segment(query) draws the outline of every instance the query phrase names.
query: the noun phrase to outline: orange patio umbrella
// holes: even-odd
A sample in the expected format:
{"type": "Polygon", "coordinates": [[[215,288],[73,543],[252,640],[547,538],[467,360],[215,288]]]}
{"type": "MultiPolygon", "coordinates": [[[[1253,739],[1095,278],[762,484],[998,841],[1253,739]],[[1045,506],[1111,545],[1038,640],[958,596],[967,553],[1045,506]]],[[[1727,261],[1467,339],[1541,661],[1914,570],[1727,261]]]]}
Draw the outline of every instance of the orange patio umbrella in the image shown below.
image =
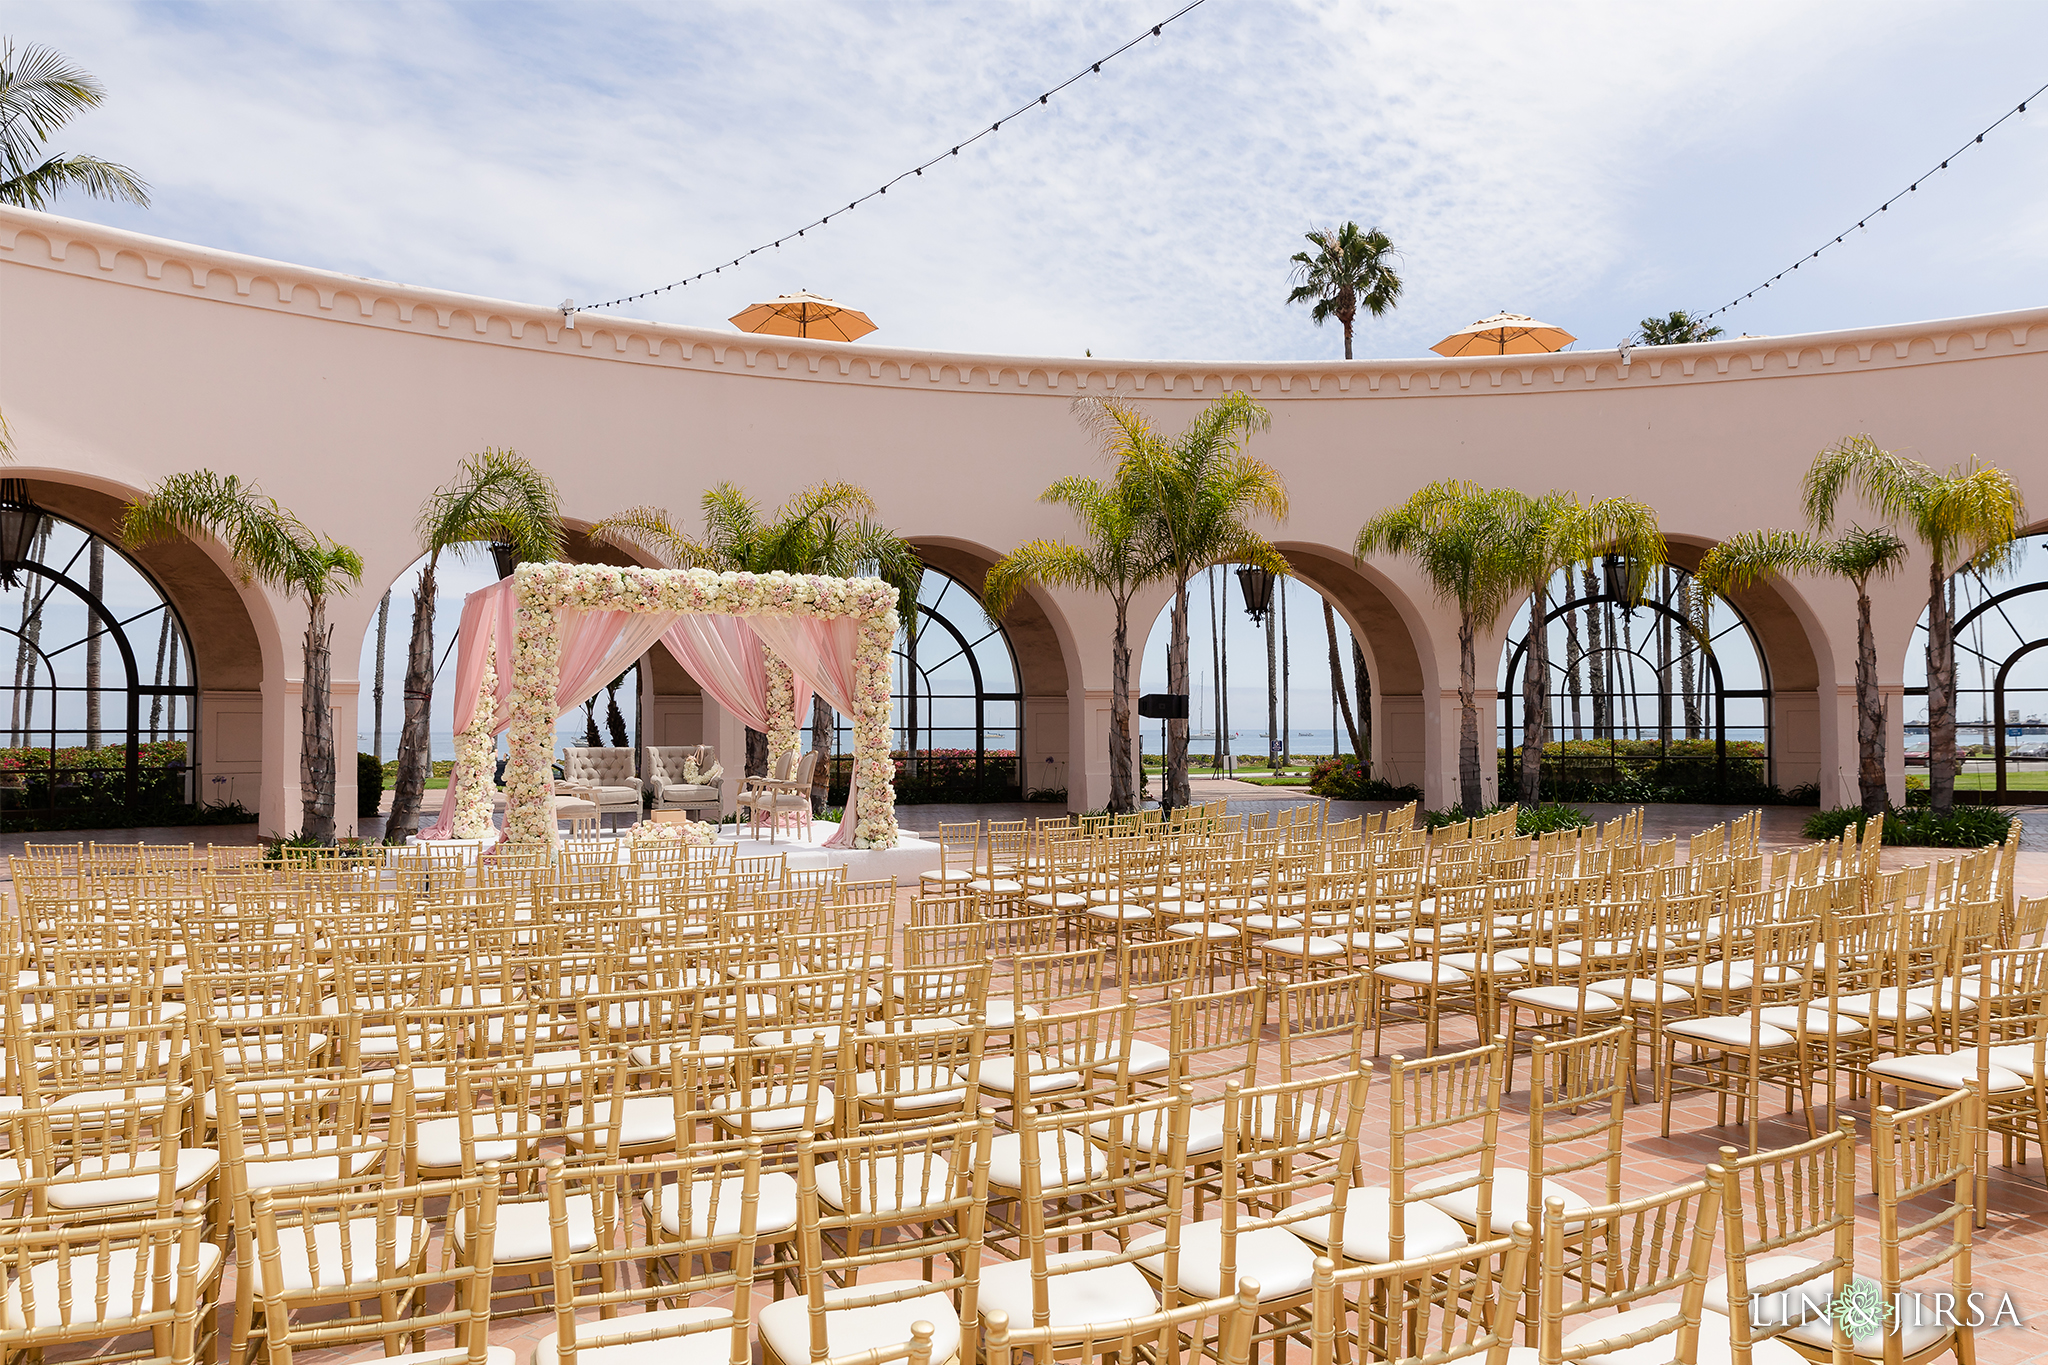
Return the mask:
{"type": "Polygon", "coordinates": [[[1526,315],[1503,312],[1479,321],[1446,337],[1431,348],[1434,352],[1449,357],[1486,354],[1525,354],[1554,352],[1575,341],[1575,337],[1562,329],[1536,320],[1526,315]]]}
{"type": "Polygon", "coordinates": [[[833,300],[804,290],[750,306],[729,319],[737,328],[748,332],[845,341],[853,341],[877,329],[863,312],[841,306],[833,300]]]}

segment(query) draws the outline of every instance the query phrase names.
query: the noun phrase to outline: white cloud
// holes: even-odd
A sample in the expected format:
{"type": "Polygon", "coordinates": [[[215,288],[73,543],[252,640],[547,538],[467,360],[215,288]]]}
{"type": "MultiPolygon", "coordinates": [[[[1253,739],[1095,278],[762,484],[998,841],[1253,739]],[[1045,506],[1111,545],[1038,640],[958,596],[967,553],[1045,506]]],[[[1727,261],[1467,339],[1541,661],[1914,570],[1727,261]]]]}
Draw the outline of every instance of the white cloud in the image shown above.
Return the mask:
{"type": "MultiPolygon", "coordinates": [[[[1782,268],[2019,96],[2048,16],[2026,7],[1979,7],[1970,35],[1952,31],[1953,12],[1892,5],[1667,6],[1211,4],[929,174],[734,272],[619,311],[710,326],[767,293],[808,285],[868,309],[888,342],[949,348],[1165,356],[1332,356],[1341,339],[1284,306],[1288,258],[1306,227],[1350,217],[1385,226],[1401,247],[1408,287],[1394,316],[1362,326],[1360,354],[1415,354],[1444,333],[1500,306],[1537,313],[1604,347],[1646,312],[1712,305],[1782,268]]],[[[1123,2],[1090,6],[140,5],[7,6],[4,26],[20,41],[50,41],[107,81],[113,97],[65,140],[134,164],[159,191],[150,212],[72,201],[69,212],[311,264],[545,303],[646,289],[727,258],[866,191],[1137,33],[1171,7],[1123,2]]],[[[2037,233],[2048,155],[2037,119],[2016,122],[1873,232],[1735,317],[1735,330],[1788,330],[2032,303],[2048,275],[2037,233]]]]}

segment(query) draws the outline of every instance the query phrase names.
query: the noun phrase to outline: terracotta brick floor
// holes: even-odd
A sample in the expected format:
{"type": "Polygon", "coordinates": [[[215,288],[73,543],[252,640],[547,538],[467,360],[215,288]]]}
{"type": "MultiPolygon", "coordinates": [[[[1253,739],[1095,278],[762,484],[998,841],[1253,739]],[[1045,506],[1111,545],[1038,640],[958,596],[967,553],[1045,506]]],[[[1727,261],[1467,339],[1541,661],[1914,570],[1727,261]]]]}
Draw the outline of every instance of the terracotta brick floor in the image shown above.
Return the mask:
{"type": "MultiPolygon", "coordinates": [[[[1977,1233],[1974,1268],[1977,1289],[1991,1295],[2011,1294],[2023,1325],[1977,1333],[1976,1356],[1985,1365],[2010,1365],[2048,1359],[2048,1189],[2038,1151],[2022,1167],[1991,1166],[1989,1226],[1977,1233]]],[[[1722,1145],[1744,1143],[1743,1129],[1714,1127],[1714,1101],[1703,1095],[1676,1103],[1672,1137],[1661,1137],[1659,1114],[1647,1072],[1639,1076],[1644,1101],[1627,1110],[1625,1195],[1649,1194],[1694,1180],[1722,1145]]],[[[1375,1074],[1364,1124],[1366,1180],[1383,1180],[1387,1161],[1386,1056],[1370,1059],[1375,1074]]],[[[1685,834],[1742,812],[1722,807],[1651,807],[1646,815],[1646,838],[1685,834]]],[[[514,1349],[518,1365],[526,1365],[534,1343],[555,1330],[550,1311],[507,1318],[493,1325],[492,1344],[514,1349]]],[[[1498,1151],[1511,1160],[1527,1138],[1525,1095],[1519,1088],[1503,1105],[1498,1151]]],[[[1767,847],[1796,847],[1798,822],[1809,812],[1796,808],[1766,809],[1764,836],[1767,847]]],[[[1760,1139],[1765,1148],[1792,1144],[1808,1136],[1802,1120],[1771,1109],[1764,1114],[1760,1139]]],[[[2048,894],[2048,853],[2029,849],[2020,855],[2021,894],[2048,894]]],[[[1868,1273],[1875,1268],[1875,1199],[1865,1194],[1858,1242],[1859,1270],[1868,1273]]],[[[1423,1041],[1415,1025],[1390,1028],[1384,1052],[1420,1055],[1423,1041]]],[[[1452,1051],[1476,1041],[1469,1019],[1455,1019],[1447,1025],[1442,1048],[1452,1051]]],[[[304,1353],[300,1365],[374,1357],[379,1351],[304,1353]]],[[[1886,850],[1886,867],[1926,861],[1939,854],[1930,850],[1886,850]]],[[[1867,1190],[1871,1177],[1867,1123],[1858,1146],[1860,1182],[1867,1190]]],[[[1262,1079],[1277,1080],[1277,1046],[1262,1046],[1262,1079]]],[[[1597,1181],[1567,1178],[1566,1183],[1597,1199],[1601,1194],[1597,1181]]],[[[1140,1034],[1157,1031],[1158,1010],[1151,1010],[1140,1034]]],[[[1844,1103],[1844,1112],[1865,1118],[1866,1103],[1844,1103]]],[[[899,923],[914,892],[906,888],[899,896],[899,923]]],[[[223,1360],[229,1323],[225,1308],[220,1319],[223,1360]]],[[[232,1302],[232,1266],[222,1292],[223,1302],[232,1302]]],[[[1518,1067],[1517,1086],[1527,1086],[1526,1056],[1518,1067]]],[[[991,993],[1003,990],[1000,976],[991,993]]],[[[1278,1040],[1269,1027],[1267,1042],[1278,1040]]]]}

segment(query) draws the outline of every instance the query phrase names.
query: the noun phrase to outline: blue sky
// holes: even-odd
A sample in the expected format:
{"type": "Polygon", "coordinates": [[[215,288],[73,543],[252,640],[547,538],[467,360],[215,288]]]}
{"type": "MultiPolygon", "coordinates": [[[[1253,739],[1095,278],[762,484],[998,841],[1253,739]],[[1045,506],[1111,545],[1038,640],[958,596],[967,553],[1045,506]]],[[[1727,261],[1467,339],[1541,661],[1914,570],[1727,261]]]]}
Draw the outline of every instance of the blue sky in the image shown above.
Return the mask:
{"type": "MultiPolygon", "coordinates": [[[[878,342],[966,350],[1255,360],[1338,357],[1342,337],[1283,304],[1302,231],[1352,217],[1393,237],[1408,284],[1396,313],[1361,325],[1359,356],[1417,355],[1446,333],[1504,307],[1565,326],[1589,346],[1612,346],[1646,313],[1717,307],[1831,238],[2048,78],[2048,6],[2033,4],[1322,4],[1211,0],[1165,32],[922,178],[718,279],[618,311],[712,328],[750,302],[799,286],[840,297],[875,317],[878,342]]],[[[709,267],[855,198],[1070,75],[1179,7],[1173,0],[1079,4],[142,4],[0,0],[0,33],[57,46],[108,84],[111,98],[58,143],[129,163],[155,186],[151,210],[67,199],[61,211],[140,230],[344,271],[545,304],[633,293],[709,267]]],[[[2039,305],[2048,294],[2048,98],[1861,232],[1727,319],[1730,332],[1782,333],[2039,305]]],[[[1294,614],[1296,716],[1328,716],[1317,611],[1294,614]]],[[[1233,610],[1233,710],[1263,722],[1263,642],[1233,610]]],[[[1163,637],[1146,652],[1144,686],[1161,686],[1163,637]]]]}
{"type": "MultiPolygon", "coordinates": [[[[2042,81],[2048,10],[2038,4],[1314,5],[1213,0],[1129,55],[917,181],[736,272],[620,311],[713,327],[753,299],[804,285],[865,307],[882,327],[876,341],[975,350],[1257,359],[1336,356],[1341,337],[1284,306],[1289,258],[1306,227],[1347,218],[1383,227],[1401,248],[1408,285],[1397,313],[1362,329],[1360,355],[1408,355],[1496,308],[1532,313],[1606,347],[1648,311],[1715,307],[1834,235],[2042,81]]],[[[18,41],[52,42],[107,82],[112,98],[64,140],[132,164],[157,188],[151,211],[67,200],[75,215],[340,270],[550,304],[665,284],[809,221],[1018,105],[1176,8],[1175,4],[714,5],[9,4],[0,25],[18,41]]],[[[1733,331],[1786,332],[2037,304],[2048,291],[2048,106],[2010,124],[1859,237],[1735,314],[1733,331]]]]}

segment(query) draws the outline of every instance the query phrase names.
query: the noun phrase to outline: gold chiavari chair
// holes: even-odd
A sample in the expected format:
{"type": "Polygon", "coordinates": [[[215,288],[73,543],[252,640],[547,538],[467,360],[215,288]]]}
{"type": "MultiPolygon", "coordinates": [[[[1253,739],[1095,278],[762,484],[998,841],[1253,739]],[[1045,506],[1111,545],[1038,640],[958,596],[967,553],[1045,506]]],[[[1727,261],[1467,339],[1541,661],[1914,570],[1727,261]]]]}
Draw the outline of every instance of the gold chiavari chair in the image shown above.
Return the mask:
{"type": "Polygon", "coordinates": [[[1757,1344],[1777,1339],[1808,1359],[1846,1365],[1856,1354],[1877,1355],[1883,1350],[1856,1352],[1829,1310],[1855,1279],[1856,1187],[1855,1122],[1845,1117],[1826,1135],[1789,1148],[1743,1156],[1725,1146],[1707,1176],[1718,1185],[1724,1233],[1725,1272],[1708,1282],[1704,1300],[1708,1329],[1726,1324],[1732,1358],[1755,1357],[1757,1344]]]}
{"type": "MultiPolygon", "coordinates": [[[[1965,1310],[1971,1305],[1973,1237],[1978,1202],[1977,1155],[1982,1142],[1983,1098],[1971,1081],[1951,1094],[1908,1111],[1879,1106],[1872,1114],[1872,1165],[1878,1205],[1878,1302],[1896,1306],[1900,1320],[1883,1334],[1881,1355],[1887,1365],[1915,1365],[1951,1352],[1962,1365],[1974,1360],[1976,1314],[1965,1310]],[[1939,1282],[1938,1291],[1914,1287],[1939,1282]]],[[[1992,1303],[1982,1315],[1988,1320],[2017,1320],[2009,1304],[1992,1303]]],[[[1856,1342],[1856,1354],[1868,1358],[1880,1355],[1866,1339],[1856,1342]]]]}
{"type": "Polygon", "coordinates": [[[1185,1353],[1218,1365],[1249,1365],[1253,1358],[1252,1331],[1262,1298],[1258,1281],[1246,1276],[1231,1297],[1188,1303],[1124,1320],[1091,1321],[1083,1325],[1012,1328],[1010,1314],[999,1310],[987,1316],[984,1336],[987,1365],[1014,1365],[1020,1357],[1036,1361],[1059,1358],[1173,1361],[1185,1353]]]}
{"type": "MultiPolygon", "coordinates": [[[[656,1358],[738,1364],[750,1358],[759,1223],[783,1218],[783,1211],[764,1205],[759,1147],[750,1143],[737,1148],[627,1164],[572,1167],[557,1162],[544,1175],[553,1274],[555,1330],[535,1344],[532,1365],[613,1365],[656,1358]],[[645,1184],[638,1202],[626,1197],[632,1181],[645,1184]],[[646,1239],[634,1236],[637,1220],[644,1219],[646,1239]],[[586,1237],[583,1209],[592,1211],[586,1237]],[[725,1298],[726,1307],[700,1301],[725,1298]]],[[[796,1220],[793,1192],[784,1196],[788,1229],[796,1220]]]]}
{"type": "Polygon", "coordinates": [[[901,1031],[869,1035],[849,1043],[838,1074],[851,1077],[851,1092],[838,1111],[838,1134],[846,1136],[951,1120],[954,1116],[971,1116],[979,1111],[979,1072],[985,1036],[980,1024],[943,1030],[901,1031]]]}
{"type": "Polygon", "coordinates": [[[7,1285],[4,1316],[0,1316],[0,1353],[9,1359],[36,1360],[73,1355],[83,1343],[102,1342],[91,1360],[138,1365],[188,1365],[213,1358],[213,1301],[224,1260],[218,1247],[201,1239],[203,1217],[196,1211],[130,1222],[81,1224],[63,1216],[0,1220],[0,1275],[7,1285]],[[143,1336],[149,1344],[121,1346],[143,1336]]]}
{"type": "Polygon", "coordinates": [[[945,1358],[976,1359],[992,1122],[985,1114],[977,1119],[820,1141],[807,1136],[798,1142],[799,1248],[804,1295],[767,1305],[758,1317],[764,1359],[774,1365],[806,1365],[906,1338],[918,1322],[934,1325],[933,1347],[945,1358]],[[858,1276],[885,1256],[891,1260],[923,1263],[922,1279],[858,1276]],[[940,1264],[951,1272],[934,1278],[940,1264]]]}
{"type": "MultiPolygon", "coordinates": [[[[1284,1351],[1286,1337],[1309,1338],[1307,1313],[1320,1245],[1333,1240],[1342,1245],[1345,1207],[1356,1180],[1360,1128],[1370,1072],[1358,1072],[1248,1088],[1232,1080],[1225,1091],[1219,1215],[1179,1225],[1172,1274],[1179,1293],[1202,1298],[1217,1298],[1223,1288],[1248,1275],[1264,1286],[1259,1337],[1284,1351]],[[1296,1234],[1296,1226],[1314,1220],[1317,1243],[1296,1234]]],[[[1139,1238],[1133,1245],[1155,1253],[1139,1265],[1162,1285],[1169,1272],[1164,1231],[1139,1238]]]]}
{"type": "Polygon", "coordinates": [[[978,821],[941,823],[935,841],[939,847],[939,867],[920,873],[920,894],[941,894],[961,888],[974,879],[979,870],[980,825],[978,821]]]}
{"type": "Polygon", "coordinates": [[[1192,1091],[1187,1089],[1112,1106],[1046,1112],[1027,1106],[1019,1115],[1017,1132],[991,1143],[987,1225],[1008,1241],[1016,1259],[983,1271],[979,1304],[984,1323],[998,1313],[1041,1330],[1055,1325],[1054,1303],[1060,1304],[1057,1326],[1076,1336],[1158,1311],[1162,1295],[1178,1295],[1177,1262],[1185,1172],[1185,1144],[1192,1091]],[[1135,1241],[1153,1229],[1164,1233],[1167,1250],[1162,1274],[1149,1279],[1138,1263],[1148,1257],[1135,1241]],[[1163,1133],[1167,1141],[1136,1142],[1135,1135],[1163,1133]]]}
{"type": "Polygon", "coordinates": [[[1355,1349],[1362,1365],[1441,1365],[1482,1356],[1493,1365],[1509,1360],[1522,1285],[1531,1276],[1530,1229],[1523,1224],[1504,1237],[1425,1257],[1341,1270],[1326,1256],[1315,1261],[1312,1294],[1311,1365],[1347,1365],[1355,1349]]]}
{"type": "Polygon", "coordinates": [[[288,1362],[292,1350],[381,1340],[385,1357],[414,1365],[463,1359],[456,1351],[425,1351],[425,1333],[441,1327],[467,1334],[470,1352],[485,1338],[494,1230],[496,1179],[487,1171],[472,1178],[405,1187],[374,1180],[286,1198],[265,1191],[254,1196],[256,1232],[253,1275],[264,1344],[272,1361],[288,1362]],[[459,1262],[445,1241],[436,1248],[429,1206],[445,1202],[453,1219],[467,1218],[473,1230],[473,1257],[459,1262]],[[297,1319],[302,1311],[375,1303],[374,1314],[297,1319]],[[449,1305],[436,1311],[429,1297],[444,1285],[457,1291],[449,1305]],[[410,1336],[415,1350],[403,1353],[400,1345],[410,1336]]]}
{"type": "Polygon", "coordinates": [[[1502,1045],[1496,1044],[1414,1062],[1398,1055],[1390,1059],[1388,1184],[1356,1188],[1349,1194],[1340,1241],[1334,1240],[1329,1229],[1311,1221],[1295,1225],[1297,1235],[1340,1253],[1346,1263],[1382,1263],[1435,1254],[1467,1243],[1465,1227],[1433,1203],[1472,1189],[1471,1226],[1491,1227],[1502,1045]]]}

